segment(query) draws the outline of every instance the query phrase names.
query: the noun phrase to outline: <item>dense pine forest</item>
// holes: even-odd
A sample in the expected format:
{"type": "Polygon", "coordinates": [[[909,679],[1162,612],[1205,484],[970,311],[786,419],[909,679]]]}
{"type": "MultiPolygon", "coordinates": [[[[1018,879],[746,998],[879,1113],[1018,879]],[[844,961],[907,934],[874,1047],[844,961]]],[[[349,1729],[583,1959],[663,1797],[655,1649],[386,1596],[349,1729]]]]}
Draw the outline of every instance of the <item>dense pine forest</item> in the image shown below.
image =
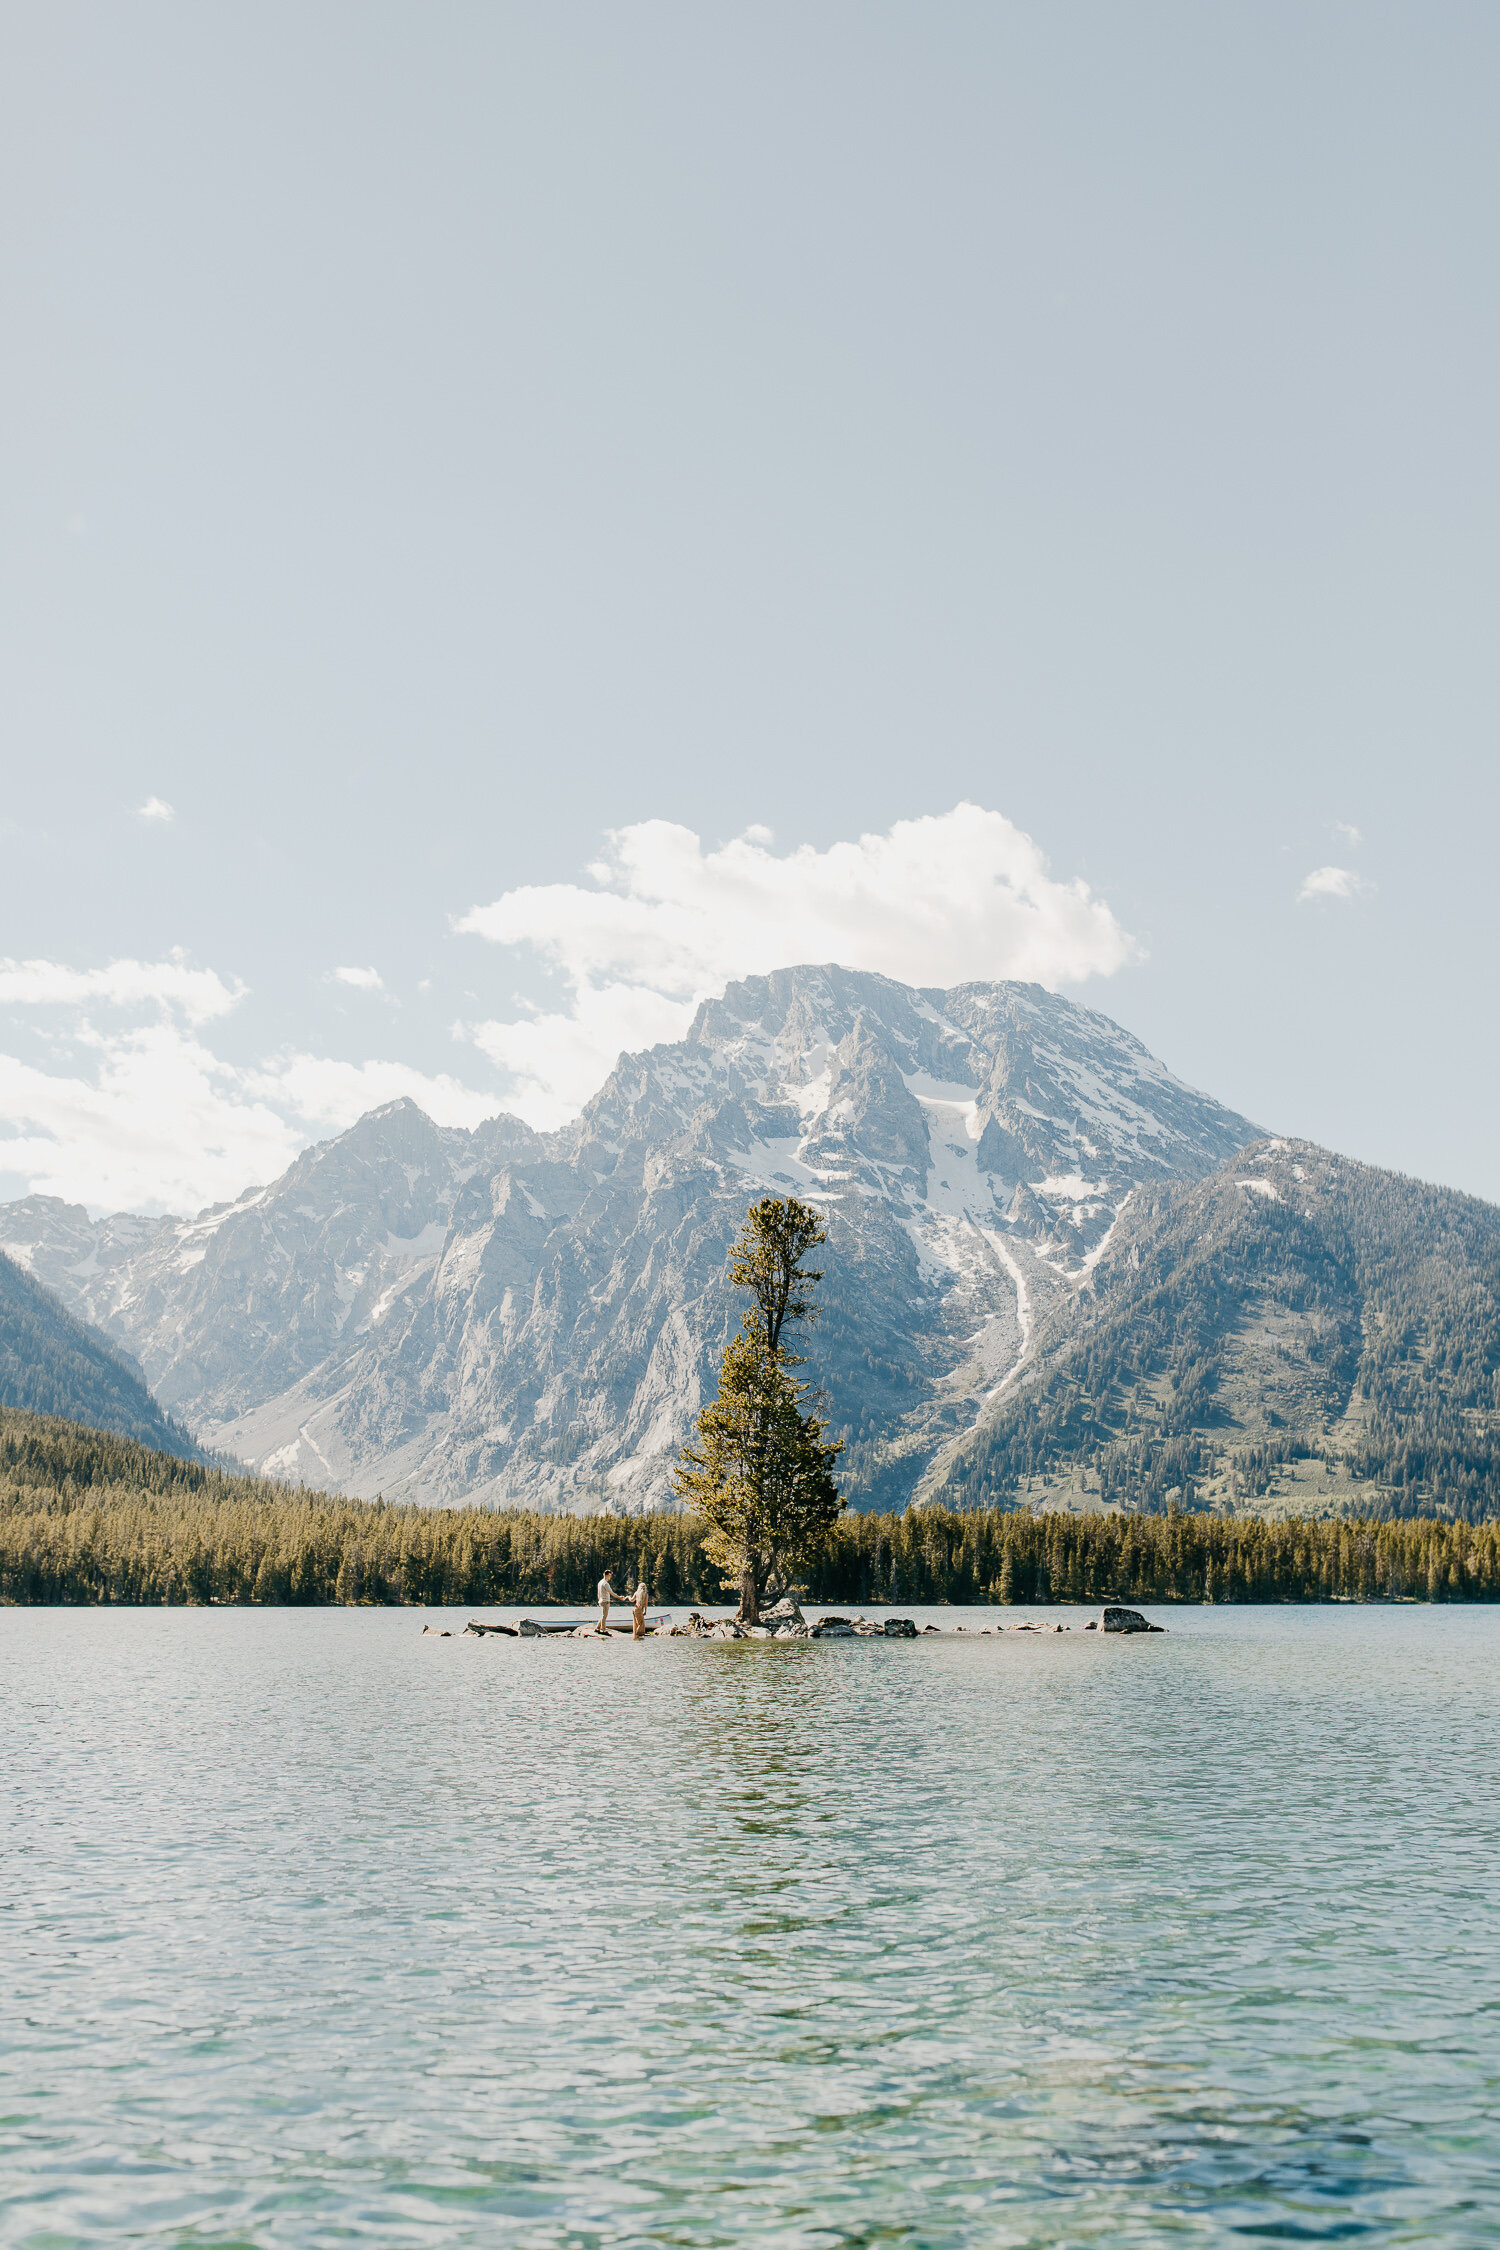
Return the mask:
{"type": "MultiPolygon", "coordinates": [[[[469,1509],[436,1510],[346,1500],[225,1473],[64,1422],[0,1411],[0,1600],[7,1603],[584,1604],[607,1564],[622,1589],[644,1573],[655,1603],[721,1602],[725,1590],[703,1553],[701,1528],[682,1514],[574,1517],[469,1509]]],[[[1197,1513],[1071,1515],[990,1509],[959,1513],[933,1507],[896,1515],[845,1515],[803,1584],[817,1602],[1281,1601],[1500,1600],[1500,1525],[1422,1519],[1285,1523],[1197,1513]]]]}

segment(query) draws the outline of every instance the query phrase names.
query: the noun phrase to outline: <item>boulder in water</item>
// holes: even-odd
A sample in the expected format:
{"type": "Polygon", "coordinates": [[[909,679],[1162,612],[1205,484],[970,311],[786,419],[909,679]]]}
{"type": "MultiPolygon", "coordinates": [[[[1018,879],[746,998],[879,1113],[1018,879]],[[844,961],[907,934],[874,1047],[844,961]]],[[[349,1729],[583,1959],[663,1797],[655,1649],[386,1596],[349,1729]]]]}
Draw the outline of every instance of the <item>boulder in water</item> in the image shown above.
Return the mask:
{"type": "Polygon", "coordinates": [[[1102,1611],[1099,1619],[1091,1622],[1085,1629],[1108,1632],[1133,1633],[1161,1632],[1166,1629],[1151,1624],[1139,1611],[1118,1605],[1108,1605],[1102,1611]]]}

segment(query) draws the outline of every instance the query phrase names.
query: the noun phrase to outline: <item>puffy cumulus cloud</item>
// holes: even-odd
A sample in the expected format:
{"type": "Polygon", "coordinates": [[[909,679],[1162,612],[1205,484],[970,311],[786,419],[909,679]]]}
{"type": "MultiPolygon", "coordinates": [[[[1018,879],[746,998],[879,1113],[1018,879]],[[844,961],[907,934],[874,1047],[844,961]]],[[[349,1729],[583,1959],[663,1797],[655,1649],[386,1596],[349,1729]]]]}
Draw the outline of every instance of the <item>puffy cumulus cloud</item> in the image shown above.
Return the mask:
{"type": "Polygon", "coordinates": [[[150,1006],[178,1011],[189,1023],[202,1024],[229,1013],[245,995],[245,987],[237,981],[227,985],[214,971],[190,967],[180,949],[165,960],[150,963],[125,958],[102,968],[82,970],[43,960],[0,960],[0,1006],[84,1008],[99,1004],[122,1009],[150,1006]]]}
{"type": "Polygon", "coordinates": [[[898,822],[886,833],[776,855],[770,830],[755,826],[718,850],[707,850],[691,829],[653,820],[610,833],[606,855],[587,869],[592,887],[568,883],[520,887],[462,917],[457,928],[501,944],[532,947],[568,980],[569,1007],[521,1021],[475,1023],[467,1032],[514,1080],[511,1104],[535,1123],[553,1123],[576,1110],[625,1048],[681,1035],[697,1002],[737,977],[804,962],[836,962],[928,986],[1010,976],[1055,985],[1111,974],[1139,951],[1110,909],[1082,880],[1058,880],[1035,842],[998,813],[964,802],[946,814],[898,822]]]}
{"type": "Polygon", "coordinates": [[[227,1062],[208,1045],[204,1026],[233,1007],[245,990],[174,957],[165,963],[124,962],[85,972],[46,962],[0,963],[0,1005],[43,1011],[47,1067],[0,1051],[0,1173],[21,1191],[55,1194],[95,1209],[193,1212],[279,1175],[311,1139],[343,1130],[369,1108],[409,1095],[440,1123],[473,1126],[501,1106],[495,1097],[473,1092],[448,1075],[430,1076],[399,1062],[348,1063],[290,1051],[247,1065],[227,1062]]]}
{"type": "Polygon", "coordinates": [[[1373,886],[1355,870],[1333,865],[1313,869],[1304,878],[1297,894],[1299,903],[1325,898],[1334,900],[1347,901],[1371,890],[1373,886]]]}
{"type": "Polygon", "coordinates": [[[170,803],[158,796],[152,794],[137,810],[137,817],[144,820],[161,823],[169,823],[175,819],[175,809],[170,803]]]}
{"type": "Polygon", "coordinates": [[[330,971],[333,981],[358,990],[379,993],[384,992],[384,984],[380,973],[372,967],[339,966],[330,971]]]}
{"type": "Polygon", "coordinates": [[[595,887],[561,884],[518,888],[462,917],[458,927],[502,943],[533,945],[580,985],[616,982],[684,995],[704,993],[732,978],[797,963],[833,961],[926,985],[1009,975],[1057,985],[1113,972],[1136,950],[1107,905],[1080,880],[1057,881],[1036,843],[1000,814],[962,803],[951,812],[897,823],[887,834],[775,855],[764,831],[753,831],[712,852],[685,826],[652,820],[610,834],[608,855],[587,870],[595,887]]]}

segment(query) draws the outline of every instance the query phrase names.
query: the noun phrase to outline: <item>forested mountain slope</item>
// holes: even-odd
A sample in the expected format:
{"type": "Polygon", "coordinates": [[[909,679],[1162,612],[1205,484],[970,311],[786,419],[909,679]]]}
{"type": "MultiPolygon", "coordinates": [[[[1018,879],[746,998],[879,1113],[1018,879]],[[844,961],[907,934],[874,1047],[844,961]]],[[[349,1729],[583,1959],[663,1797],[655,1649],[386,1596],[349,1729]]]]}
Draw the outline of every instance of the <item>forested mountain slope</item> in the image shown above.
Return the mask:
{"type": "Polygon", "coordinates": [[[0,1406],[64,1418],[121,1434],[169,1454],[198,1458],[194,1442],[164,1414],[144,1382],[140,1369],[119,1346],[70,1314],[53,1294],[0,1253],[0,1406]]]}
{"type": "Polygon", "coordinates": [[[1319,1506],[1403,1515],[1444,1511],[1474,1522],[1500,1513],[1500,1210],[1478,1200],[1358,1164],[1302,1141],[1262,1140],[1198,1183],[1155,1185],[1132,1196],[1091,1276],[1040,1324],[1026,1363],[972,1433],[933,1463],[922,1492],[960,1506],[1026,1497],[1145,1508],[1225,1502],[1292,1509],[1319,1506]]]}

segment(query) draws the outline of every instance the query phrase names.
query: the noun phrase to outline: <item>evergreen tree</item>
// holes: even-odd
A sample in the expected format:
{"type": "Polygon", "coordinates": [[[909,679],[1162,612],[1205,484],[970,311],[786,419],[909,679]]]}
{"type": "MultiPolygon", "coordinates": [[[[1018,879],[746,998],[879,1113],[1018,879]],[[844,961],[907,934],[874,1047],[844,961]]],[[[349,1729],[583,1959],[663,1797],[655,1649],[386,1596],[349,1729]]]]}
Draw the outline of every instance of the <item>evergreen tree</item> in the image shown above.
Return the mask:
{"type": "Polygon", "coordinates": [[[751,1207],[730,1254],[730,1282],[751,1292],[752,1302],[743,1317],[744,1330],[787,1365],[803,1363],[781,1344],[786,1321],[815,1322],[821,1314],[812,1289],[825,1278],[822,1269],[808,1269],[802,1261],[828,1238],[822,1217],[795,1197],[763,1199],[751,1207]]]}
{"type": "Polygon", "coordinates": [[[752,1207],[731,1253],[730,1277],[752,1295],[740,1333],[725,1350],[717,1397],[699,1416],[697,1443],[686,1445],[674,1481],[679,1495],[709,1526],[704,1552],[739,1588],[741,1622],[757,1623],[761,1594],[823,1545],[843,1505],[831,1471],[842,1445],[825,1439],[823,1422],[804,1406],[810,1387],[790,1372],[803,1362],[783,1341],[787,1322],[817,1319],[813,1288],[824,1276],[802,1262],[827,1234],[818,1214],[792,1197],[764,1199],[752,1207]]]}

